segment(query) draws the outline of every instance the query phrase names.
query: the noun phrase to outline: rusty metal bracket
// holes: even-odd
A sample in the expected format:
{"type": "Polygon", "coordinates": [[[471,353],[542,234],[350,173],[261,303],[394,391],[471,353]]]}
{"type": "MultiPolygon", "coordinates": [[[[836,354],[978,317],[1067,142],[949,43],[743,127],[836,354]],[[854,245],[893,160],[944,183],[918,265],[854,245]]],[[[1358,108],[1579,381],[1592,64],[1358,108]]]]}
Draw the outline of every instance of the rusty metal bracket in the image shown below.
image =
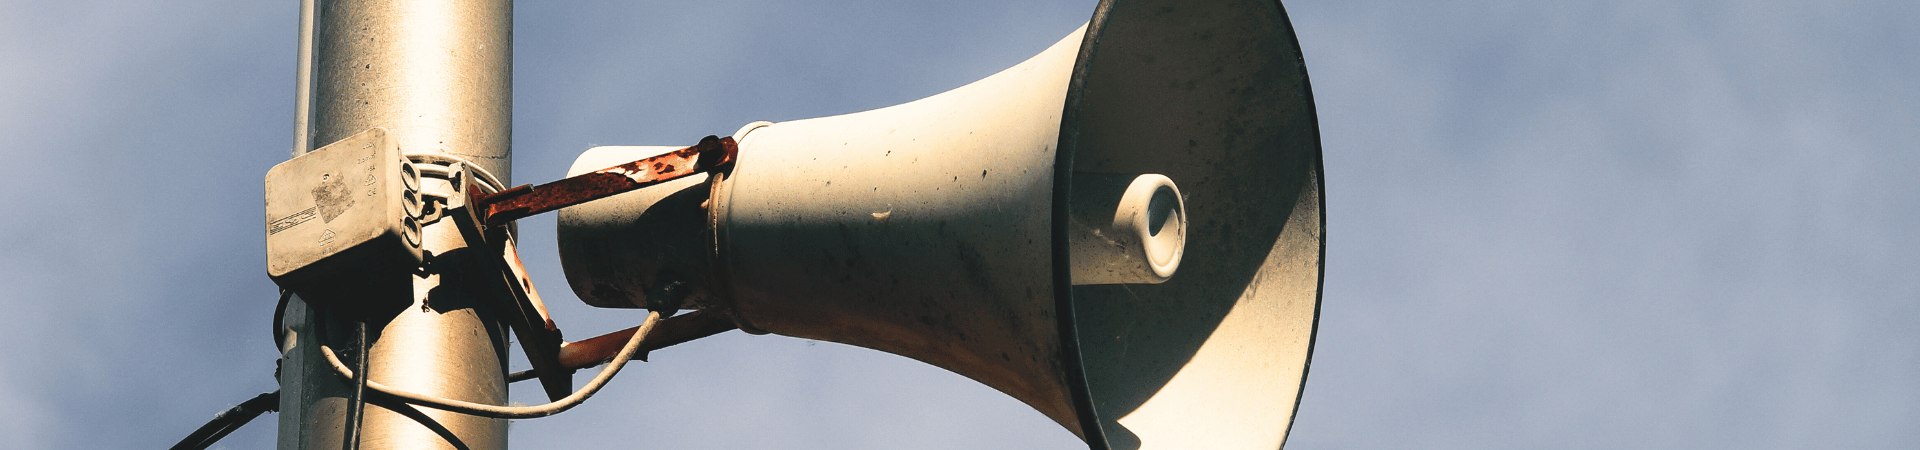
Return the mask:
{"type": "Polygon", "coordinates": [[[713,170],[733,162],[737,154],[737,142],[731,137],[706,136],[695,146],[540,185],[524,185],[488,195],[476,193],[471,203],[480,223],[491,226],[630,191],[679,178],[713,170]]]}
{"type": "MultiPolygon", "coordinates": [[[[580,367],[580,362],[562,363],[564,341],[543,303],[518,255],[513,237],[503,225],[518,219],[716,169],[732,163],[738,151],[734,139],[708,136],[695,146],[540,185],[525,185],[493,193],[486,193],[469,183],[454,183],[454,189],[466,188],[446,200],[443,216],[453,218],[469,248],[482,254],[466,267],[477,276],[495,278],[499,281],[483,280],[486,293],[481,293],[509,313],[508,320],[548,398],[556,401],[573,393],[571,374],[580,367]]],[[[596,341],[569,353],[576,360],[581,349],[599,347],[596,341]]]]}
{"type": "MultiPolygon", "coordinates": [[[[635,358],[647,362],[647,355],[652,351],[738,329],[733,318],[724,313],[709,309],[694,311],[661,320],[646,338],[635,358]]],[[[559,362],[568,370],[585,369],[605,363],[614,358],[623,345],[641,327],[634,327],[574,342],[562,342],[559,351],[559,362]]],[[[508,382],[517,382],[537,378],[537,370],[526,370],[509,374],[508,382]]]]}
{"type": "Polygon", "coordinates": [[[463,261],[464,272],[481,278],[476,294],[493,300],[496,306],[507,312],[508,324],[515,334],[550,400],[563,398],[572,393],[572,370],[567,369],[558,361],[562,337],[535,290],[519,257],[513,239],[504,227],[482,228],[471,211],[471,205],[456,205],[448,215],[453,218],[470,251],[479,253],[475,261],[463,261]]]}
{"type": "MultiPolygon", "coordinates": [[[[724,314],[710,310],[697,310],[689,313],[662,320],[647,338],[636,358],[645,361],[648,353],[652,351],[737,329],[731,318],[724,314]]],[[[560,364],[570,369],[588,368],[604,363],[613,358],[623,344],[640,327],[633,327],[600,336],[562,344],[559,355],[560,364]]]]}

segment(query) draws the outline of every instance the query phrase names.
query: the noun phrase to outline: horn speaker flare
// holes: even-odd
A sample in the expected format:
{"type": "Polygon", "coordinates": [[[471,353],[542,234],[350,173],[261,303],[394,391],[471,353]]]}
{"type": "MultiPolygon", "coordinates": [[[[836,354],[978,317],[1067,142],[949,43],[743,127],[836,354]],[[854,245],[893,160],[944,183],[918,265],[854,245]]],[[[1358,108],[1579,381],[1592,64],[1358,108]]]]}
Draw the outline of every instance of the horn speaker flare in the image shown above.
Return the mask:
{"type": "MultiPolygon", "coordinates": [[[[600,307],[641,308],[648,287],[671,279],[692,287],[688,307],[727,311],[743,330],[851,344],[915,358],[992,386],[1036,408],[1098,448],[1278,449],[1285,441],[1305,378],[1316,326],[1324,251],[1321,159],[1315,111],[1299,46],[1283,9],[1274,1],[1105,0],[1090,23],[1028,61],[971,84],[921,100],[868,112],[787,122],[750,124],[737,132],[738,160],[730,170],[684,179],[563,210],[558,218],[561,255],[569,283],[585,302],[600,307]]],[[[663,152],[667,147],[597,147],[580,156],[572,172],[585,172],[663,152]]]]}

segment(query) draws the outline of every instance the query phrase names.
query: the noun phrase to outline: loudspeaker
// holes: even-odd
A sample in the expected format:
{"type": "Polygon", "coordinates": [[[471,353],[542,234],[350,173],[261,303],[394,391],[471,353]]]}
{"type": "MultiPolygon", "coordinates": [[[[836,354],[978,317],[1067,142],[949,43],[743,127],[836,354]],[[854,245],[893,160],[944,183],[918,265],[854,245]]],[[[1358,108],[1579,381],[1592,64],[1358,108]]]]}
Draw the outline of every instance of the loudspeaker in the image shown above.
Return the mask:
{"type": "MultiPolygon", "coordinates": [[[[753,122],[737,132],[738,158],[731,168],[561,210],[559,222],[561,254],[568,282],[586,303],[604,307],[642,307],[649,286],[679,281],[692,289],[688,307],[727,312],[743,330],[850,344],[907,356],[962,374],[1022,400],[1100,448],[1278,448],[1284,443],[1304,382],[1316,327],[1324,250],[1321,160],[1315,111],[1298,45],[1283,9],[1274,1],[1107,1],[1100,3],[1091,22],[1040,54],[1001,73],[933,97],[868,112],[779,123],[753,122]]],[[[667,147],[598,147],[579,157],[574,174],[673,150],[667,147]]]]}

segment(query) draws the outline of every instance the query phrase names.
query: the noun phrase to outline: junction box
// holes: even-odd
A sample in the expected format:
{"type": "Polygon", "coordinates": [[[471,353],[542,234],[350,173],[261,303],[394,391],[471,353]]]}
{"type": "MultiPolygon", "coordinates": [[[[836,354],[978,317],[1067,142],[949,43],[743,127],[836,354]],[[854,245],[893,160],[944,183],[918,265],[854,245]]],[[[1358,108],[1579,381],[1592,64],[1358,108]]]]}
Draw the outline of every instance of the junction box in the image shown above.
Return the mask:
{"type": "Polygon", "coordinates": [[[385,128],[374,128],[274,166],[265,177],[265,225],[268,274],[273,281],[315,305],[336,305],[349,308],[380,306],[393,302],[411,302],[410,296],[390,295],[396,290],[380,288],[401,286],[421,265],[423,260],[421,213],[420,172],[405,159],[391,134],[385,128]]]}

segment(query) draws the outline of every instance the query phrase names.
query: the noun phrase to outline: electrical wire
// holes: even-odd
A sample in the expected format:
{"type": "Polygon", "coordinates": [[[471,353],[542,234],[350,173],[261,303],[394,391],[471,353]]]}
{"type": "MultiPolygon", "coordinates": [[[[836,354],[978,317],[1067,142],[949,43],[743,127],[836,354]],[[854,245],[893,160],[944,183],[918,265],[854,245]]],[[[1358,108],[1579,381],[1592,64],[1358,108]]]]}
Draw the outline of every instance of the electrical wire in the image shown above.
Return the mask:
{"type": "MultiPolygon", "coordinates": [[[[210,421],[173,446],[172,450],[201,450],[207,448],[260,415],[269,412],[277,412],[279,404],[280,392],[276,391],[262,394],[218,414],[210,421]]],[[[271,331],[276,345],[276,351],[284,350],[284,328],[282,320],[292,292],[282,289],[275,309],[271,331]]],[[[277,367],[274,377],[278,377],[277,367]]]]}
{"type": "Polygon", "coordinates": [[[442,153],[414,152],[407,152],[402,155],[413,162],[440,167],[421,167],[422,175],[435,174],[442,176],[447,176],[447,166],[457,163],[472,170],[476,175],[475,180],[483,189],[483,193],[493,193],[506,189],[501,180],[483,167],[469,160],[458,156],[442,153]]]}
{"type": "MultiPolygon", "coordinates": [[[[354,385],[350,401],[348,405],[350,409],[345,426],[346,430],[343,445],[343,450],[358,450],[365,409],[366,399],[365,394],[367,378],[363,376],[358,378],[354,385]]],[[[368,325],[365,317],[355,321],[358,352],[356,359],[357,373],[367,374],[370,357],[370,347],[367,330],[368,325]]]]}
{"type": "Polygon", "coordinates": [[[423,395],[396,389],[371,380],[357,380],[355,371],[345,366],[323,339],[319,346],[322,355],[340,376],[358,382],[364,381],[366,388],[377,393],[393,397],[407,403],[482,417],[504,419],[519,419],[545,417],[560,413],[580,404],[596,393],[637,353],[646,337],[661,319],[661,313],[650,311],[640,327],[620,350],[595,377],[579,390],[559,400],[542,405],[518,407],[488,405],[423,395]]]}
{"type": "Polygon", "coordinates": [[[280,295],[273,316],[271,329],[277,352],[284,354],[286,350],[285,343],[285,326],[283,322],[286,309],[293,294],[290,290],[280,289],[280,295]]]}
{"type": "Polygon", "coordinates": [[[210,421],[173,446],[171,450],[201,450],[206,448],[265,412],[277,411],[279,403],[280,391],[275,391],[257,396],[218,414],[210,421]]]}

